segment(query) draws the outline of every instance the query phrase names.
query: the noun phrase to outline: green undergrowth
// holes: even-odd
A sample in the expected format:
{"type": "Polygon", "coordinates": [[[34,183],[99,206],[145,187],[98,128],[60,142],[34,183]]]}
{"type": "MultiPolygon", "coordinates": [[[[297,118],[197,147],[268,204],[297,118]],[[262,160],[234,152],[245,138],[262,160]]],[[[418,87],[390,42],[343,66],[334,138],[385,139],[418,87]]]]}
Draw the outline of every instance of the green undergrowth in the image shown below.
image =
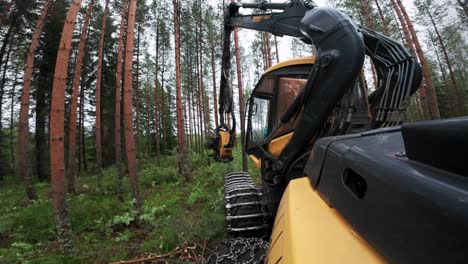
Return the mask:
{"type": "Polygon", "coordinates": [[[224,206],[223,193],[223,174],[241,169],[240,153],[236,152],[235,162],[226,164],[214,162],[205,155],[189,155],[189,163],[192,179],[189,183],[178,175],[177,158],[173,156],[162,158],[159,167],[155,159],[140,159],[139,164],[139,172],[141,192],[144,199],[143,214],[137,215],[133,208],[127,176],[124,183],[125,200],[122,204],[116,197],[116,167],[109,167],[104,172],[103,189],[98,189],[96,176],[92,174],[82,175],[77,178],[77,194],[67,196],[77,254],[70,256],[62,255],[56,239],[50,184],[45,182],[36,183],[39,199],[33,202],[28,202],[22,185],[18,183],[11,183],[0,185],[0,257],[0,263],[106,263],[134,258],[144,252],[165,253],[186,242],[206,243],[221,239],[225,236],[224,206]]]}

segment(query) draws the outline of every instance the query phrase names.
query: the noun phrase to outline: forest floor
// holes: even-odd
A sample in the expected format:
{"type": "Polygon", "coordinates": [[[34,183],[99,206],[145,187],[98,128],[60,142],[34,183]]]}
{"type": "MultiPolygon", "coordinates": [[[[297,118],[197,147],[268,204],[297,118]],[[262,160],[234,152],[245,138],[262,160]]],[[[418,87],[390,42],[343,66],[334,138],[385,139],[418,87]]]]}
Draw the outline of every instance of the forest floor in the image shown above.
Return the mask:
{"type": "MultiPolygon", "coordinates": [[[[153,159],[139,160],[139,172],[141,191],[144,201],[143,214],[138,217],[133,209],[127,178],[125,178],[125,202],[121,204],[116,197],[116,167],[105,169],[103,190],[98,190],[96,176],[92,174],[80,175],[77,179],[77,195],[69,194],[67,198],[77,254],[69,257],[61,254],[56,237],[51,196],[51,188],[49,182],[39,182],[35,185],[39,194],[39,200],[32,202],[28,202],[22,185],[16,179],[14,183],[5,182],[0,184],[0,263],[107,263],[115,261],[127,260],[170,252],[178,247],[188,251],[179,256],[185,257],[197,255],[208,255],[210,243],[225,238],[224,200],[223,193],[224,173],[241,170],[240,152],[236,152],[234,162],[227,164],[213,162],[205,155],[189,155],[189,161],[193,179],[190,183],[185,181],[178,175],[177,158],[172,156],[163,159],[159,167],[153,159]]],[[[196,261],[197,256],[191,260],[196,261]]]]}

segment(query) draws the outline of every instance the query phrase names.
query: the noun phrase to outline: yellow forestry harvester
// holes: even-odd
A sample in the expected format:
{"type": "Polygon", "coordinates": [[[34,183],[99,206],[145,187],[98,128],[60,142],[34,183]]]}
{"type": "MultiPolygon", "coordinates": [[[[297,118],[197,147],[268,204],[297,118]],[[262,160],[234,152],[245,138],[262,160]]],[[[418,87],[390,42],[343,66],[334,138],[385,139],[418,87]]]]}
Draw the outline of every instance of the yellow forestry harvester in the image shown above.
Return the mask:
{"type": "Polygon", "coordinates": [[[216,160],[226,162],[232,160],[231,150],[235,139],[235,117],[233,113],[232,89],[229,85],[231,33],[235,27],[264,31],[280,36],[292,36],[314,46],[317,52],[315,57],[298,58],[280,63],[266,70],[255,87],[248,101],[247,129],[244,150],[261,171],[261,184],[257,185],[246,172],[233,172],[225,175],[225,190],[227,231],[230,238],[220,243],[214,254],[208,259],[211,263],[468,263],[468,118],[463,118],[403,124],[411,96],[417,91],[422,79],[420,66],[414,56],[401,44],[381,34],[355,24],[349,16],[334,8],[315,7],[311,3],[300,0],[291,0],[285,3],[231,3],[226,10],[219,107],[221,123],[209,145],[216,160]],[[363,62],[367,54],[377,72],[378,84],[374,92],[368,95],[362,73],[363,62]],[[258,14],[241,15],[240,8],[256,10],[258,14]],[[225,125],[224,118],[230,114],[234,126],[225,125]]]}

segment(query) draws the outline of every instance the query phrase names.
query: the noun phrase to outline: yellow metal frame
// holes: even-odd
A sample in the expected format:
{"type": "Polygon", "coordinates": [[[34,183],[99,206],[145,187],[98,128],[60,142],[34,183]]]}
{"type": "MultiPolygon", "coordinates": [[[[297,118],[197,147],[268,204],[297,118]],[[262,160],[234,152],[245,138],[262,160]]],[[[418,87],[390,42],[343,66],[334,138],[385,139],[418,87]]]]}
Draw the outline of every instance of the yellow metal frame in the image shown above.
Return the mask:
{"type": "Polygon", "coordinates": [[[338,212],[329,206],[311,186],[308,177],[303,177],[290,182],[282,198],[277,214],[274,227],[270,241],[270,247],[266,263],[335,263],[339,264],[386,263],[380,255],[365,240],[361,238],[338,212]]]}
{"type": "Polygon", "coordinates": [[[293,136],[294,132],[289,132],[291,133],[286,134],[272,140],[269,145],[269,151],[273,156],[278,157],[281,153],[284,148],[293,136]]]}
{"type": "Polygon", "coordinates": [[[266,70],[265,70],[263,74],[266,74],[273,71],[284,67],[297,65],[308,64],[315,64],[315,57],[311,56],[307,57],[296,58],[292,59],[281,62],[275,65],[274,65],[266,70]]]}
{"type": "Polygon", "coordinates": [[[219,131],[220,140],[219,141],[219,148],[220,158],[222,159],[231,158],[232,156],[232,148],[226,148],[225,145],[227,145],[229,143],[230,137],[230,132],[228,131],[219,131]]]}

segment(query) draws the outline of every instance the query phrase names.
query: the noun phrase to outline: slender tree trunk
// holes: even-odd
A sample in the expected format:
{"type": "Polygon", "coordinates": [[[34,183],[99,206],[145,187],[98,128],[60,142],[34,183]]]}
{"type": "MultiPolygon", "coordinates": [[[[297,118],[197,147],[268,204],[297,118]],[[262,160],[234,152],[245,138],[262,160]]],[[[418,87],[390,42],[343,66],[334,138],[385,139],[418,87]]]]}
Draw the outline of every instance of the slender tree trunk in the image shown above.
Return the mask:
{"type": "Polygon", "coordinates": [[[244,101],[242,76],[240,60],[240,53],[238,37],[238,30],[236,27],[234,30],[234,36],[235,50],[237,70],[238,87],[239,99],[239,106],[241,134],[241,139],[242,159],[243,171],[247,172],[248,170],[247,156],[243,148],[245,140],[245,111],[244,107],[245,105],[244,101]]]}
{"type": "MultiPolygon", "coordinates": [[[[188,105],[189,111],[189,116],[188,120],[189,126],[188,124],[189,130],[189,143],[191,151],[195,150],[194,149],[193,138],[193,116],[196,114],[194,113],[196,112],[192,111],[194,103],[188,105]]],[[[188,89],[187,94],[188,100],[189,102],[193,102],[193,90],[191,82],[191,72],[189,68],[188,73],[188,89]]]]}
{"type": "Polygon", "coordinates": [[[102,134],[101,123],[101,94],[102,72],[102,66],[103,56],[104,42],[107,19],[109,0],[106,0],[106,2],[102,20],[100,39],[99,43],[97,72],[96,91],[96,133],[95,137],[96,141],[96,165],[98,177],[98,186],[102,191],[102,183],[103,179],[102,168],[102,142],[101,138],[102,134]]]}
{"type": "Polygon", "coordinates": [[[7,156],[5,152],[6,148],[6,146],[4,146],[4,138],[2,118],[3,114],[3,102],[4,90],[7,78],[5,77],[7,77],[6,72],[7,74],[8,65],[10,61],[10,57],[12,49],[13,44],[15,43],[9,43],[5,62],[3,66],[2,76],[0,80],[0,176],[0,180],[3,179],[3,175],[7,174],[7,169],[8,165],[7,156]]]}
{"type": "Polygon", "coordinates": [[[76,121],[78,97],[80,82],[82,71],[84,49],[86,41],[89,22],[94,5],[94,0],[90,1],[87,12],[84,21],[81,34],[74,75],[73,88],[73,92],[71,102],[70,114],[69,123],[69,144],[68,151],[69,149],[68,162],[68,192],[75,193],[75,176],[76,170],[75,166],[76,162],[75,160],[76,148],[76,121]]]}
{"type": "Polygon", "coordinates": [[[72,43],[72,39],[77,15],[80,9],[81,0],[74,0],[70,7],[69,12],[66,18],[62,33],[56,62],[51,101],[50,126],[50,149],[51,171],[51,181],[53,192],[53,199],[59,242],[65,253],[70,254],[74,253],[74,243],[72,237],[72,233],[71,226],[68,215],[68,210],[65,198],[66,192],[65,164],[64,145],[64,126],[65,90],[69,63],[69,59],[72,43]]]}
{"type": "Polygon", "coordinates": [[[213,92],[213,98],[214,102],[213,107],[214,108],[213,110],[215,114],[215,126],[216,128],[220,125],[219,124],[218,110],[216,109],[218,104],[217,99],[216,77],[215,55],[215,50],[214,39],[212,39],[211,42],[211,64],[212,72],[213,92]]]}
{"type": "Polygon", "coordinates": [[[15,176],[17,175],[17,171],[15,151],[14,136],[15,138],[14,132],[13,134],[15,124],[14,109],[14,108],[16,101],[16,85],[18,80],[19,64],[16,64],[15,69],[14,78],[12,86],[10,96],[11,94],[10,115],[10,147],[11,163],[12,171],[15,176]]]}
{"type": "Polygon", "coordinates": [[[380,18],[383,26],[385,36],[389,36],[389,32],[387,24],[381,8],[379,2],[379,0],[375,0],[375,1],[379,15],[380,18]]]}
{"type": "Polygon", "coordinates": [[[277,37],[278,36],[274,35],[275,48],[276,52],[276,60],[278,64],[279,62],[279,55],[278,44],[277,37]]]}
{"type": "MultiPolygon", "coordinates": [[[[401,25],[405,41],[406,41],[408,47],[413,55],[416,56],[416,52],[412,41],[407,26],[406,22],[403,16],[395,2],[395,0],[390,0],[393,9],[396,13],[401,25]]],[[[419,90],[420,95],[421,99],[421,105],[423,109],[424,117],[425,118],[427,118],[432,115],[427,111],[431,112],[431,108],[428,106],[427,102],[427,98],[426,91],[425,87],[421,84],[419,90]]]]}
{"type": "Polygon", "coordinates": [[[137,171],[137,164],[134,139],[132,109],[132,87],[133,77],[132,79],[133,71],[133,60],[132,62],[134,47],[134,32],[136,8],[136,0],[130,0],[129,12],[128,17],[127,36],[125,60],[124,90],[124,108],[125,140],[125,145],[128,167],[129,176],[135,208],[141,214],[142,201],[139,189],[139,183],[137,171]]]}
{"type": "Polygon", "coordinates": [[[452,107],[453,107],[453,100],[452,95],[449,88],[446,76],[445,70],[440,59],[439,52],[437,51],[437,47],[433,34],[429,30],[430,39],[434,48],[434,50],[439,67],[442,75],[442,79],[444,84],[447,95],[447,104],[448,112],[449,116],[454,116],[456,112],[452,107]]]}
{"type": "Polygon", "coordinates": [[[367,22],[367,26],[372,29],[374,29],[374,26],[370,11],[369,6],[369,4],[367,0],[361,0],[361,2],[362,8],[366,17],[367,22]]]}
{"type": "Polygon", "coordinates": [[[137,159],[139,159],[141,150],[141,137],[140,116],[140,86],[139,79],[140,69],[139,65],[140,43],[140,23],[138,23],[137,34],[137,44],[136,75],[136,83],[135,92],[136,98],[135,102],[136,106],[135,105],[136,115],[136,155],[137,159]]]}
{"type": "Polygon", "coordinates": [[[86,141],[85,143],[86,137],[86,132],[84,124],[85,114],[85,107],[84,109],[85,101],[85,85],[82,85],[80,92],[80,112],[81,120],[80,129],[80,133],[79,137],[82,139],[80,141],[81,145],[82,156],[83,166],[83,170],[86,171],[88,170],[86,152],[86,141]]]}
{"type": "Polygon", "coordinates": [[[176,77],[176,96],[177,130],[178,142],[179,164],[179,173],[188,181],[191,179],[188,173],[187,162],[187,155],[186,142],[184,128],[184,122],[182,106],[181,76],[180,55],[180,19],[179,21],[180,4],[179,0],[173,0],[174,18],[174,28],[175,50],[176,77]]]}
{"type": "MultiPolygon", "coordinates": [[[[159,54],[160,45],[159,38],[159,14],[158,16],[157,26],[156,33],[156,53],[155,64],[156,62],[155,69],[155,108],[156,140],[156,156],[158,167],[160,164],[160,136],[159,125],[160,121],[159,114],[159,91],[158,86],[159,54]]],[[[164,117],[160,118],[164,120],[164,117]]]]}
{"type": "MultiPolygon", "coordinates": [[[[147,143],[147,147],[146,152],[147,150],[148,157],[151,157],[152,148],[151,143],[151,107],[150,96],[151,94],[149,81],[145,83],[145,87],[146,97],[145,95],[147,108],[146,115],[146,134],[147,140],[146,138],[147,143]]],[[[147,70],[147,80],[149,80],[149,70],[147,70]]]]}
{"type": "Polygon", "coordinates": [[[115,111],[115,117],[114,121],[115,123],[115,157],[117,169],[117,197],[119,201],[123,202],[123,180],[121,159],[121,152],[122,154],[121,145],[121,100],[122,78],[123,49],[124,39],[124,33],[125,23],[127,16],[127,9],[128,1],[124,0],[123,7],[120,24],[120,29],[118,47],[117,68],[116,72],[115,111]]]}
{"type": "Polygon", "coordinates": [[[12,7],[15,2],[15,0],[10,0],[10,1],[6,6],[3,11],[0,17],[0,30],[2,27],[5,19],[6,20],[8,16],[8,14],[10,11],[12,7]]]}
{"type": "Polygon", "coordinates": [[[464,12],[465,16],[465,18],[468,18],[468,6],[466,2],[466,0],[457,0],[458,3],[462,8],[464,12]]]}
{"type": "MultiPolygon", "coordinates": [[[[405,9],[400,0],[396,0],[401,12],[402,13],[408,27],[410,33],[412,37],[413,43],[415,44],[416,52],[419,58],[422,67],[424,78],[426,82],[427,89],[429,100],[429,105],[431,109],[432,119],[439,119],[440,115],[435,90],[433,86],[430,71],[424,54],[415,31],[413,27],[412,22],[409,17],[405,9]]],[[[395,0],[391,0],[391,1],[395,1],[395,0]]]]}
{"type": "Polygon", "coordinates": [[[272,65],[272,58],[270,44],[270,37],[269,33],[262,33],[264,34],[265,44],[266,54],[267,64],[267,68],[270,68],[272,65]]]}
{"type": "Polygon", "coordinates": [[[167,139],[166,120],[166,115],[165,96],[164,82],[165,64],[165,54],[163,54],[162,59],[163,59],[161,73],[161,110],[162,128],[163,152],[164,156],[167,150],[167,139]]]}
{"type": "MultiPolygon", "coordinates": [[[[454,74],[450,60],[448,56],[446,47],[444,42],[435,23],[431,13],[429,11],[426,5],[424,5],[424,7],[430,19],[432,24],[441,48],[442,49],[449,73],[451,80],[456,102],[457,115],[463,115],[463,105],[456,80],[454,74]]],[[[443,71],[442,67],[441,70],[443,71]]]]}

